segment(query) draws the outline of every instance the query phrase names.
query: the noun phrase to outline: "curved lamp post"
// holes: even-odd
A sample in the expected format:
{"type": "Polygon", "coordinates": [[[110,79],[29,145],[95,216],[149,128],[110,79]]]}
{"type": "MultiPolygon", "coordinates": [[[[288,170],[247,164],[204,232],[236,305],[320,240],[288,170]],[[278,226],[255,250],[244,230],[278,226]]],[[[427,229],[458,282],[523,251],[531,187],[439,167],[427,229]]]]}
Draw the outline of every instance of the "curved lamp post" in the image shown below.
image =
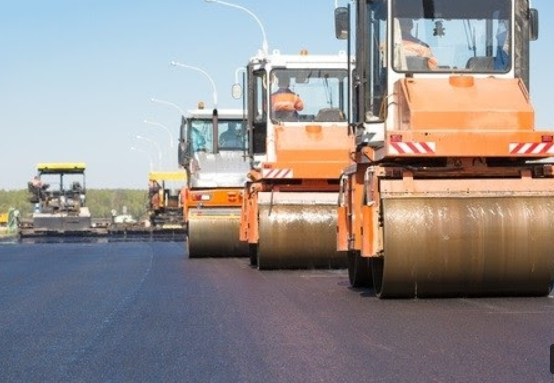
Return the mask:
{"type": "Polygon", "coordinates": [[[148,152],[141,149],[134,147],[129,148],[134,151],[136,151],[144,154],[147,155],[148,159],[149,159],[150,171],[151,172],[153,172],[153,161],[151,156],[148,152]]]}
{"type": "Polygon", "coordinates": [[[168,105],[178,110],[182,116],[185,116],[186,114],[184,110],[176,104],[169,101],[159,99],[155,98],[151,98],[150,101],[153,102],[161,104],[168,105]]]}
{"type": "Polygon", "coordinates": [[[169,137],[170,147],[172,151],[174,146],[173,144],[174,140],[173,141],[173,136],[169,128],[162,124],[157,122],[155,122],[145,119],[143,122],[146,124],[150,125],[157,126],[163,129],[168,133],[169,137]]]}
{"type": "Polygon", "coordinates": [[[146,141],[151,143],[156,146],[158,153],[158,158],[159,164],[158,164],[160,171],[162,167],[162,153],[161,148],[158,142],[147,137],[139,136],[141,135],[136,135],[136,137],[137,139],[146,141]]]}
{"type": "Polygon", "coordinates": [[[211,3],[215,3],[226,6],[238,9],[243,11],[247,13],[252,17],[253,17],[258,24],[261,30],[263,38],[262,46],[262,50],[265,55],[269,54],[268,53],[268,44],[266,35],[265,30],[260,20],[253,12],[242,6],[227,2],[218,0],[203,0],[206,2],[211,3]]]}
{"type": "Polygon", "coordinates": [[[217,91],[214,80],[213,79],[206,71],[198,67],[188,65],[175,61],[171,61],[171,65],[175,66],[194,70],[199,72],[203,74],[210,82],[212,86],[213,92],[214,109],[217,109],[217,91]]]}

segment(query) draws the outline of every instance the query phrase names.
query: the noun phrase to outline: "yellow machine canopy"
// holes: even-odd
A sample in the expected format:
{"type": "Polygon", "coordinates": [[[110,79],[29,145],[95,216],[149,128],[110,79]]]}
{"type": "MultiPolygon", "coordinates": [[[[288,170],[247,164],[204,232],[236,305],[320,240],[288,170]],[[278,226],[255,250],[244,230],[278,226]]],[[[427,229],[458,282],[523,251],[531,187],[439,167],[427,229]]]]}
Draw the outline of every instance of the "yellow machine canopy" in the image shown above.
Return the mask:
{"type": "Polygon", "coordinates": [[[42,174],[54,174],[65,173],[80,174],[84,173],[86,167],[86,163],[38,163],[37,168],[38,172],[42,174]]]}
{"type": "Polygon", "coordinates": [[[172,172],[153,172],[149,173],[149,180],[161,182],[166,181],[185,181],[186,179],[186,173],[183,171],[176,171],[172,172]]]}

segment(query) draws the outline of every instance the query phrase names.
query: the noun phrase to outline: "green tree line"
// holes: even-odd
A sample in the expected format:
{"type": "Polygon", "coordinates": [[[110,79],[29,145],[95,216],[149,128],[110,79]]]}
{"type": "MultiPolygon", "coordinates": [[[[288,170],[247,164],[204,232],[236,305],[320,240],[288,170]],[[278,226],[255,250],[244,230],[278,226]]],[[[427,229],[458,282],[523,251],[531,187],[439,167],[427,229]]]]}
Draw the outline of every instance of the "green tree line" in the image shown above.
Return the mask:
{"type": "MultiPolygon", "coordinates": [[[[138,219],[145,214],[147,210],[147,204],[148,194],[146,190],[121,189],[87,189],[86,202],[93,218],[110,218],[112,210],[116,210],[118,214],[122,214],[125,206],[127,213],[138,219]]],[[[33,204],[29,202],[29,194],[27,190],[10,190],[8,191],[0,189],[0,213],[6,212],[11,208],[18,209],[22,217],[30,217],[33,210],[33,204]]]]}

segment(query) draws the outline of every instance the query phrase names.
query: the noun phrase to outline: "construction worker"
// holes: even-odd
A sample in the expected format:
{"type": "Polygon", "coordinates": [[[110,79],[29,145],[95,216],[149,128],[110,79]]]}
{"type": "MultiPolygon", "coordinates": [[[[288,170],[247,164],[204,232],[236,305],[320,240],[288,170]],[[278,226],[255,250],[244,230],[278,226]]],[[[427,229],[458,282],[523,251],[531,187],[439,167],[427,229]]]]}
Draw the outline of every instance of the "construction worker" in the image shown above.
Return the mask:
{"type": "Polygon", "coordinates": [[[33,192],[36,196],[38,198],[43,199],[46,195],[46,189],[48,189],[50,185],[47,183],[43,183],[41,179],[37,176],[35,176],[29,184],[33,190],[33,192]]]}
{"type": "Polygon", "coordinates": [[[427,64],[430,69],[434,69],[438,67],[438,63],[431,50],[429,45],[417,38],[412,35],[413,25],[413,20],[409,18],[403,18],[399,19],[400,27],[402,35],[402,43],[404,54],[408,57],[413,56],[427,58],[427,64]]]}
{"type": "Polygon", "coordinates": [[[39,177],[38,176],[34,176],[31,182],[33,187],[37,188],[38,189],[42,188],[43,184],[39,177]]]}
{"type": "Polygon", "coordinates": [[[158,180],[149,180],[149,195],[150,205],[153,210],[158,210],[160,206],[159,205],[159,192],[161,188],[161,187],[157,181],[158,180]]]}
{"type": "Polygon", "coordinates": [[[496,37],[497,41],[497,53],[494,59],[494,69],[500,71],[507,70],[510,64],[510,57],[509,52],[510,46],[510,42],[508,38],[509,30],[509,20],[500,20],[496,37]]]}
{"type": "Polygon", "coordinates": [[[222,133],[219,137],[219,145],[222,147],[234,148],[238,148],[242,147],[242,142],[241,138],[242,134],[241,130],[239,126],[236,122],[229,122],[227,130],[222,133]]]}
{"type": "Polygon", "coordinates": [[[81,182],[75,181],[72,184],[72,191],[76,193],[82,193],[83,189],[80,183],[81,182]]]}
{"type": "Polygon", "coordinates": [[[304,104],[299,95],[290,90],[290,77],[286,74],[282,73],[277,75],[278,81],[278,90],[273,93],[271,97],[271,100],[273,116],[278,118],[289,117],[294,119],[298,119],[298,111],[302,111],[304,108],[304,104]]]}

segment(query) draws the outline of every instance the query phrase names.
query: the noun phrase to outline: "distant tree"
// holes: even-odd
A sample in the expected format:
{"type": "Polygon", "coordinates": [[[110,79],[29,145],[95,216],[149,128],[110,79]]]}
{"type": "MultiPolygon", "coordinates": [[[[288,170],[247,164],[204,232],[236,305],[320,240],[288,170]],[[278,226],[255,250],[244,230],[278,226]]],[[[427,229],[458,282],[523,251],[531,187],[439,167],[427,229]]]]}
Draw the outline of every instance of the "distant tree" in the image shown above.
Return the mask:
{"type": "Polygon", "coordinates": [[[32,212],[33,208],[32,204],[29,202],[28,198],[29,196],[27,190],[18,190],[12,191],[0,190],[0,212],[7,212],[10,208],[14,208],[20,211],[20,214],[28,215],[32,212]]]}
{"type": "Polygon", "coordinates": [[[147,206],[147,190],[113,189],[89,189],[87,192],[87,205],[93,217],[104,218],[111,217],[113,209],[119,214],[122,214],[125,206],[128,213],[137,219],[146,213],[147,206]]]}

